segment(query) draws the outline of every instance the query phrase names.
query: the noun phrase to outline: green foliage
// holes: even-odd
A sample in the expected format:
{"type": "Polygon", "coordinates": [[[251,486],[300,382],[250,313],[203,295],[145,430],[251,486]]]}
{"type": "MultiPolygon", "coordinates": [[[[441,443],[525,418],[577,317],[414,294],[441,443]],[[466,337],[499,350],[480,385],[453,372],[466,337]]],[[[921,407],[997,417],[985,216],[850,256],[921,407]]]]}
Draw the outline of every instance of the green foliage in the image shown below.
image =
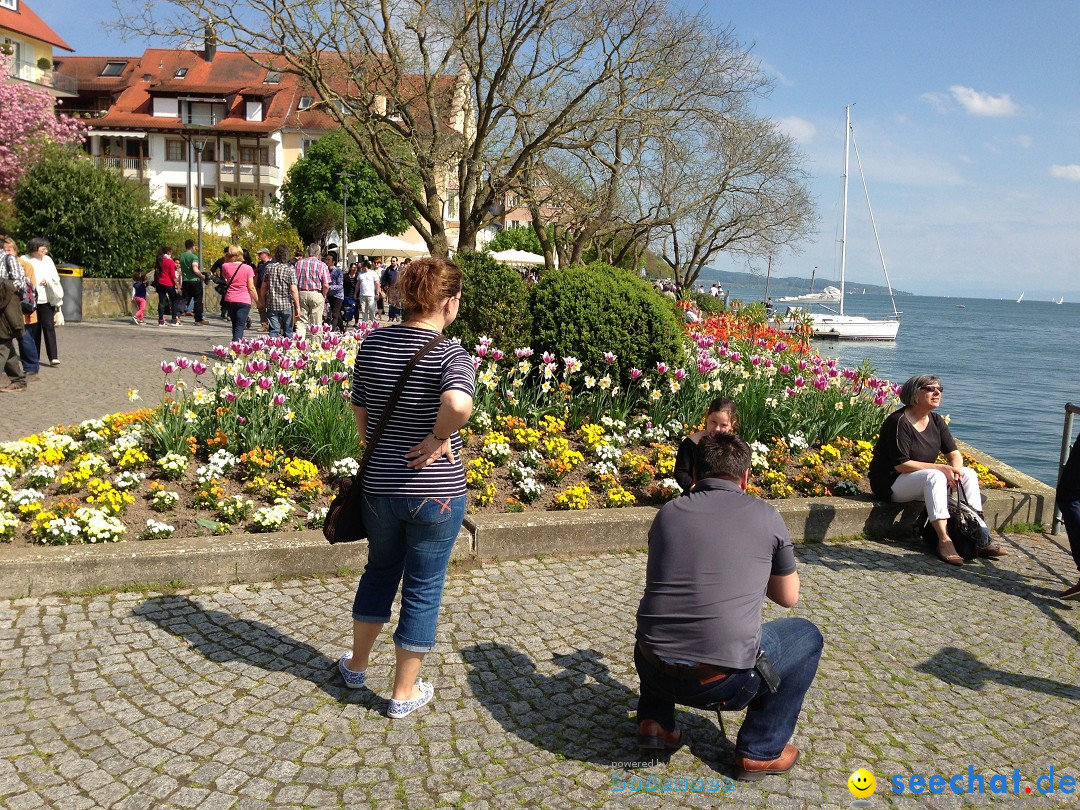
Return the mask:
{"type": "Polygon", "coordinates": [[[647,369],[659,361],[671,362],[684,354],[682,319],[666,299],[653,288],[626,271],[600,262],[589,265],[555,269],[546,272],[532,291],[530,302],[532,317],[532,346],[538,351],[550,351],[558,357],[575,356],[582,362],[585,369],[600,373],[618,371],[622,385],[628,385],[630,368],[647,369]],[[613,368],[604,362],[604,352],[612,352],[617,358],[613,368]]]}
{"type": "Polygon", "coordinates": [[[262,246],[272,250],[277,244],[284,243],[292,250],[303,248],[303,243],[298,232],[284,215],[264,209],[255,219],[244,222],[238,230],[234,228],[233,235],[238,244],[247,247],[253,252],[262,246]]]}
{"type": "Polygon", "coordinates": [[[22,178],[14,197],[18,218],[17,234],[21,241],[37,236],[48,237],[55,261],[82,265],[86,276],[111,278],[128,277],[135,269],[148,270],[153,267],[156,252],[176,225],[179,218],[165,206],[152,203],[145,188],[114,171],[96,166],[75,150],[52,146],[46,149],[41,159],[22,178]]]}
{"type": "MultiPolygon", "coordinates": [[[[514,249],[526,251],[542,255],[543,251],[538,237],[533,227],[522,227],[508,228],[498,232],[492,240],[487,244],[486,249],[492,252],[514,249]]],[[[553,230],[549,225],[549,231],[553,230]]]]}
{"type": "Polygon", "coordinates": [[[446,332],[452,337],[460,337],[464,346],[472,347],[481,336],[492,337],[494,345],[508,352],[516,348],[529,345],[530,323],[526,285],[520,273],[516,270],[497,263],[489,254],[470,251],[460,251],[454,259],[463,272],[463,295],[458,317],[446,332]]]}
{"type": "Polygon", "coordinates": [[[320,242],[330,230],[341,225],[343,217],[343,182],[347,191],[348,236],[353,240],[384,233],[395,235],[404,232],[408,226],[403,205],[378,178],[369,163],[364,160],[356,143],[345,130],[337,130],[323,137],[314,145],[290,169],[280,192],[281,205],[289,220],[306,242],[320,242]]]}
{"type": "Polygon", "coordinates": [[[696,304],[706,315],[722,314],[725,310],[723,299],[704,293],[690,292],[684,295],[696,304]]]}
{"type": "Polygon", "coordinates": [[[213,222],[229,222],[231,238],[235,239],[244,221],[250,221],[257,217],[261,208],[257,200],[252,196],[243,194],[236,196],[227,193],[223,193],[207,201],[206,205],[207,213],[213,222]]]}

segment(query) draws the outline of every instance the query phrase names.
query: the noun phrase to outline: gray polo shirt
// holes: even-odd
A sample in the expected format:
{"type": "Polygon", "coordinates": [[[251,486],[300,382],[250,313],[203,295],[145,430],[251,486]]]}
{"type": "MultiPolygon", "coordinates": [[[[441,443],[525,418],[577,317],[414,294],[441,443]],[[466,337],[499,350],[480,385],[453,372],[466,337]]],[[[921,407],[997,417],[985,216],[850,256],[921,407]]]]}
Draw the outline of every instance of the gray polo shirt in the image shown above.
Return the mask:
{"type": "Polygon", "coordinates": [[[645,592],[637,613],[637,639],[657,656],[745,670],[753,667],[760,644],[761,612],[770,575],[785,576],[797,570],[792,544],[784,522],[774,506],[745,494],[737,483],[724,479],[709,478],[699,481],[695,492],[667,503],[656,515],[650,530],[645,592]]]}

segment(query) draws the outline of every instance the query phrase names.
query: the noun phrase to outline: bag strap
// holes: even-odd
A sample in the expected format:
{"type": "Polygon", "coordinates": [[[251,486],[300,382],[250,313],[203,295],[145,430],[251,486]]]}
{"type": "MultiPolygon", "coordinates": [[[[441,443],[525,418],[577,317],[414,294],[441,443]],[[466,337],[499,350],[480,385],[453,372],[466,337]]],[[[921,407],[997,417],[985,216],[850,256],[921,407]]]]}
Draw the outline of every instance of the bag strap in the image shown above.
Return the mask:
{"type": "Polygon", "coordinates": [[[357,470],[356,477],[357,482],[361,481],[366,467],[374,448],[384,431],[392,414],[393,408],[401,394],[411,373],[421,359],[438,345],[448,340],[445,336],[440,334],[427,343],[407,364],[387,402],[380,419],[365,449],[357,470]]]}

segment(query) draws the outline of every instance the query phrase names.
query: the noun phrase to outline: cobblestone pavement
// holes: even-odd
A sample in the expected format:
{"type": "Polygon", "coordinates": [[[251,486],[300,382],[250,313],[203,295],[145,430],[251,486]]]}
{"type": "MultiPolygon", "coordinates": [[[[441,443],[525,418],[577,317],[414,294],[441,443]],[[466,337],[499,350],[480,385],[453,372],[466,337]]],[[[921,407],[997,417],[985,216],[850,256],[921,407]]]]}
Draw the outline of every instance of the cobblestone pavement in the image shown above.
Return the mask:
{"type": "Polygon", "coordinates": [[[140,328],[128,318],[66,325],[57,330],[60,365],[52,368],[45,364],[24,393],[0,397],[0,441],[14,440],[58,424],[76,424],[89,417],[133,410],[144,405],[153,406],[161,402],[164,378],[159,361],[182,355],[194,358],[210,353],[215,344],[227,345],[231,338],[231,325],[208,313],[206,326],[195,326],[190,318],[184,318],[181,327],[160,327],[150,321],[140,328]],[[134,403],[127,398],[129,389],[137,389],[142,400],[134,403]]]}
{"type": "Polygon", "coordinates": [[[688,744],[669,759],[635,766],[633,713],[637,684],[631,659],[633,618],[644,575],[644,554],[612,554],[567,560],[551,558],[452,569],[436,648],[423,669],[437,689],[434,703],[402,721],[385,718],[393,649],[387,633],[380,641],[368,679],[373,691],[343,689],[334,661],[348,643],[352,580],[294,581],[176,593],[27,598],[0,603],[0,805],[6,808],[519,807],[565,808],[634,806],[848,807],[847,776],[863,765],[879,780],[872,806],[961,807],[961,796],[897,798],[891,794],[891,775],[969,774],[970,766],[992,790],[991,775],[1019,776],[1020,794],[968,796],[968,805],[1077,806],[1068,796],[1038,797],[1039,775],[1080,777],[1076,728],[1080,698],[1080,611],[1052,596],[1074,572],[1064,549],[1045,537],[1009,537],[1013,556],[954,570],[913,548],[869,541],[798,547],[805,591],[795,612],[820,624],[826,639],[825,654],[794,739],[805,753],[794,775],[716,791],[731,768],[739,714],[726,717],[726,739],[708,713],[687,710],[678,715],[688,744]],[[628,786],[653,776],[687,780],[686,790],[629,795],[628,786]]]}

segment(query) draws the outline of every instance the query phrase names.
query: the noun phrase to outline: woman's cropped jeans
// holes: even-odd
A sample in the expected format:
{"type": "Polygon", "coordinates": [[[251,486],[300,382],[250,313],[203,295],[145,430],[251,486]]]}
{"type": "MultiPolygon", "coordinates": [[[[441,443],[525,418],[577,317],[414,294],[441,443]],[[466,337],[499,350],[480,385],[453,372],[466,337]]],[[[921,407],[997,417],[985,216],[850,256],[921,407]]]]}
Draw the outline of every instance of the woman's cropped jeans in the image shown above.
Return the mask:
{"type": "Polygon", "coordinates": [[[400,582],[401,588],[401,604],[398,625],[393,637],[395,644],[402,649],[412,652],[426,653],[433,648],[444,583],[450,556],[464,517],[466,497],[436,498],[387,497],[364,495],[362,508],[368,535],[368,559],[357,588],[352,614],[356,621],[385,624],[391,617],[391,607],[400,582]]]}

